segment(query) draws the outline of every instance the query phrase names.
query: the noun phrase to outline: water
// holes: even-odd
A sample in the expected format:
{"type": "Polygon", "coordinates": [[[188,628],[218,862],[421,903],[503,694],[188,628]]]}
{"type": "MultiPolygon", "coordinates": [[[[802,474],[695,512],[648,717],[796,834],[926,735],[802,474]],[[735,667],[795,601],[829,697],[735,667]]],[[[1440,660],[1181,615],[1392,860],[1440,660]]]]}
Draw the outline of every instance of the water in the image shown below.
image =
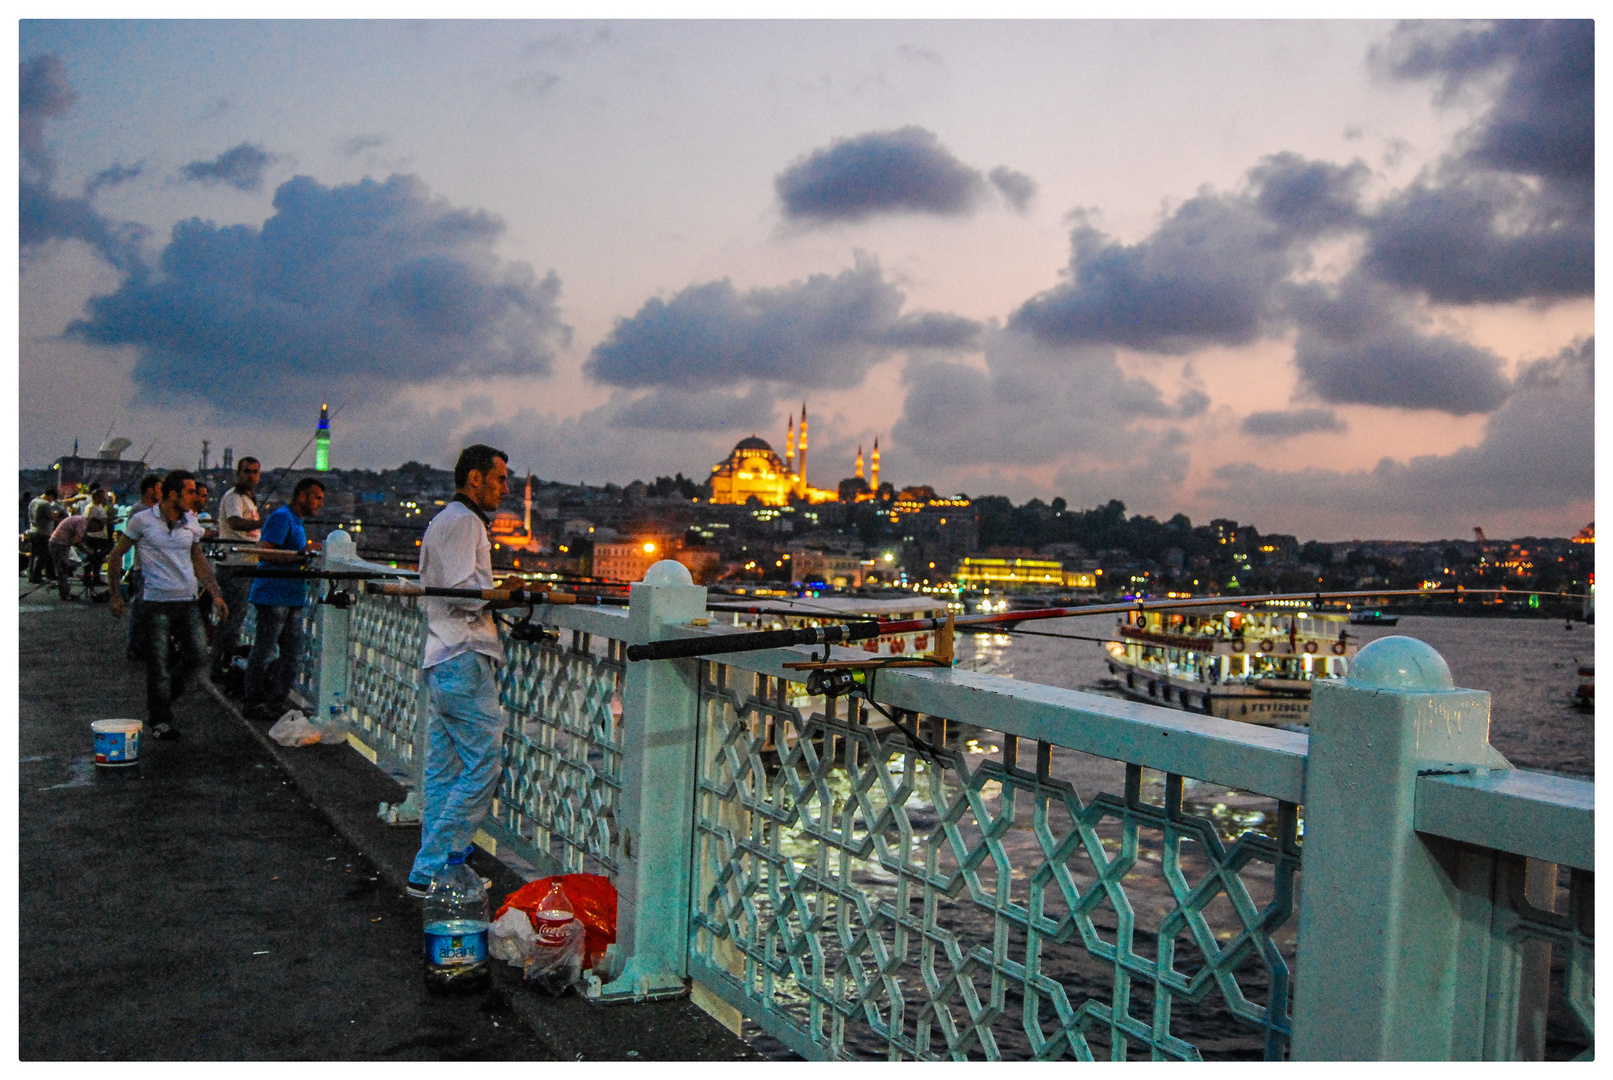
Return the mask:
{"type": "MultiPolygon", "coordinates": [[[[1355,626],[1349,631],[1363,643],[1394,634],[1421,639],[1442,653],[1459,687],[1487,690],[1492,694],[1491,741],[1517,767],[1594,777],[1594,717],[1575,708],[1571,695],[1582,680],[1575,674],[1578,664],[1594,664],[1594,629],[1578,623],[1566,631],[1562,622],[1542,619],[1473,618],[1402,616],[1397,627],[1355,626]]],[[[1120,696],[1109,675],[1102,646],[1096,642],[1001,634],[960,636],[957,652],[960,666],[1043,684],[1120,696]]],[[[1112,635],[1114,616],[1084,616],[1023,624],[1026,629],[1106,639],[1112,635]]]]}
{"type": "Polygon", "coordinates": [[[488,921],[477,919],[450,919],[428,923],[424,928],[426,959],[425,980],[429,989],[442,992],[465,992],[484,989],[490,981],[487,947],[488,921]]]}

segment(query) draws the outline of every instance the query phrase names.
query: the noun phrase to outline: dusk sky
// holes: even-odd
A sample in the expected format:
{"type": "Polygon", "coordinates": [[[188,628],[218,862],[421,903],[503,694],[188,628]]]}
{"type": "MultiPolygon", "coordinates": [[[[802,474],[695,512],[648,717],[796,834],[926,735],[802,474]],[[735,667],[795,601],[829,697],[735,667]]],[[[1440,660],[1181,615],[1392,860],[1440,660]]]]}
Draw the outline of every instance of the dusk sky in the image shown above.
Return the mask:
{"type": "Polygon", "coordinates": [[[739,438],[758,432],[782,453],[789,414],[809,404],[811,484],[832,488],[878,435],[885,480],[1091,506],[1119,497],[1132,512],[1230,518],[1309,539],[1570,535],[1593,518],[1593,54],[1590,22],[1398,25],[1384,22],[22,22],[20,29],[20,459],[25,468],[98,446],[110,427],[161,466],[195,466],[203,438],[282,467],[310,437],[322,401],[335,409],[332,465],[384,469],[414,458],[447,468],[463,443],[485,440],[510,452],[512,470],[575,483],[706,475],[739,438]]]}

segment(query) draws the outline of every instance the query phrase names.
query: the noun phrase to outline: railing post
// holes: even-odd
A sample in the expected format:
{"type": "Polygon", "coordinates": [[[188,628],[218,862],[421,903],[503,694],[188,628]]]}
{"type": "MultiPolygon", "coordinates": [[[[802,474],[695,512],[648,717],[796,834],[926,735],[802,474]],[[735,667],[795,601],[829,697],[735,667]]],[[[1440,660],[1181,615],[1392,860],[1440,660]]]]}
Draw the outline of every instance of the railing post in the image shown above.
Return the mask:
{"type": "MultiPolygon", "coordinates": [[[[698,704],[698,660],[629,663],[622,698],[624,741],[621,800],[616,823],[620,839],[619,903],[616,954],[611,981],[589,996],[602,1000],[643,999],[683,993],[686,979],[698,704]]],[[[631,586],[628,629],[629,643],[644,643],[666,637],[666,627],[704,616],[707,589],[693,584],[686,568],[668,559],[651,567],[644,580],[631,586]]]]}
{"type": "Polygon", "coordinates": [[[1314,683],[1304,811],[1304,841],[1291,1052],[1295,1060],[1441,1060],[1459,1056],[1456,1000],[1462,900],[1458,845],[1414,832],[1417,775],[1511,767],[1488,743],[1490,694],[1454,688],[1447,665],[1435,650],[1414,638],[1390,637],[1372,643],[1360,651],[1346,681],[1314,683]]]}
{"type": "MultiPolygon", "coordinates": [[[[326,725],[332,718],[332,706],[340,693],[343,705],[338,718],[345,728],[348,723],[345,705],[350,700],[349,679],[349,612],[328,604],[318,606],[316,618],[319,630],[320,650],[316,681],[313,722],[326,725]]],[[[333,530],[326,538],[320,556],[320,569],[329,569],[333,560],[351,557],[356,554],[356,546],[345,530],[333,530]]]]}

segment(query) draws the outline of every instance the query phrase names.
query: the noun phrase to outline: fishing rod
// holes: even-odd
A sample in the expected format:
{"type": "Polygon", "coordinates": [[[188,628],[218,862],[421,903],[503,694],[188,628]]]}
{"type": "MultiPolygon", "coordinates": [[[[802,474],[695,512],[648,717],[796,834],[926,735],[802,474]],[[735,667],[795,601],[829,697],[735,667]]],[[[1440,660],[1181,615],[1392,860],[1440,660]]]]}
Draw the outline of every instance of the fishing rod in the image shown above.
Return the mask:
{"type": "Polygon", "coordinates": [[[535,590],[500,588],[487,589],[455,588],[425,586],[413,581],[394,582],[370,580],[363,585],[365,593],[404,597],[433,597],[477,600],[532,605],[536,604],[602,606],[626,606],[630,601],[622,597],[562,592],[557,590],[535,590]]]}
{"type": "Polygon", "coordinates": [[[820,627],[671,640],[628,646],[628,661],[692,658],[798,645],[848,644],[887,635],[941,630],[949,624],[959,629],[1082,616],[1226,606],[1245,606],[1286,601],[1313,602],[1320,608],[1325,600],[1397,596],[1458,597],[1473,595],[1549,595],[1565,599],[1582,598],[1584,594],[1534,592],[1508,589],[1406,590],[1284,593],[1234,597],[1224,596],[1154,600],[1139,599],[1117,603],[1025,610],[957,617],[898,620],[864,620],[820,627]]]}

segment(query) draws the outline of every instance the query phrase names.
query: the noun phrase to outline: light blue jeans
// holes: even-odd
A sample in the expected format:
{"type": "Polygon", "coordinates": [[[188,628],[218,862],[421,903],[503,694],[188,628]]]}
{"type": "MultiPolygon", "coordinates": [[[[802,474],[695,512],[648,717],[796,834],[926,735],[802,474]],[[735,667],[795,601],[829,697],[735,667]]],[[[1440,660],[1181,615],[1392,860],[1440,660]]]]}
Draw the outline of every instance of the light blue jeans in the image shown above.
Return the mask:
{"type": "Polygon", "coordinates": [[[501,712],[495,664],[491,657],[475,652],[460,654],[427,670],[429,694],[428,747],[423,773],[421,845],[411,872],[411,881],[429,882],[444,865],[449,854],[466,848],[491,807],[503,765],[502,745],[505,723],[501,712]]]}

